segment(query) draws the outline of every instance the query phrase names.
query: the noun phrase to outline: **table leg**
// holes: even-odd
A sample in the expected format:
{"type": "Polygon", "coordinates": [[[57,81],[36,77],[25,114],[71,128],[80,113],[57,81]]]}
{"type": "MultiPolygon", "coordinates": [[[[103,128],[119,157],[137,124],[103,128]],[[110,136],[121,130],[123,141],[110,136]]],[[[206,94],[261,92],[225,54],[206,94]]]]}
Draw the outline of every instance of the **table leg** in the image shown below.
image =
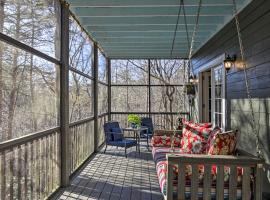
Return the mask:
{"type": "Polygon", "coordinates": [[[149,152],[149,136],[148,129],[146,130],[147,132],[147,149],[149,152]]]}
{"type": "Polygon", "coordinates": [[[138,149],[139,153],[140,153],[140,131],[137,131],[138,143],[138,147],[139,151],[138,149]]]}

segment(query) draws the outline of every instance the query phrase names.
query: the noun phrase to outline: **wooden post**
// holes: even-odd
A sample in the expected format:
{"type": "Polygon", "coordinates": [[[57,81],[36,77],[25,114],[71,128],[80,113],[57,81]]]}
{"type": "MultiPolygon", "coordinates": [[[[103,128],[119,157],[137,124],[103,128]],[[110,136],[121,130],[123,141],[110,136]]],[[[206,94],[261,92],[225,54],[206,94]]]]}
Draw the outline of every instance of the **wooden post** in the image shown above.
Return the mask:
{"type": "Polygon", "coordinates": [[[98,148],[98,113],[98,47],[96,43],[94,43],[94,47],[93,62],[93,67],[94,87],[94,91],[93,89],[94,95],[94,101],[93,99],[94,107],[94,151],[96,152],[98,148]]]}
{"type": "Polygon", "coordinates": [[[106,61],[107,66],[107,70],[108,84],[108,120],[111,121],[111,61],[108,57],[107,59],[107,63],[106,61]]]}
{"type": "Polygon", "coordinates": [[[151,117],[151,62],[149,58],[148,61],[148,107],[149,107],[148,109],[149,113],[149,117],[151,117]]]}
{"type": "Polygon", "coordinates": [[[60,119],[61,141],[61,150],[60,148],[61,154],[61,187],[65,187],[69,185],[69,181],[70,169],[69,170],[70,162],[70,157],[69,134],[69,79],[69,7],[67,3],[62,3],[61,6],[61,55],[60,78],[60,119]]]}
{"type": "Polygon", "coordinates": [[[262,183],[263,179],[262,181],[263,175],[263,164],[257,164],[256,171],[256,178],[255,193],[255,199],[258,200],[262,200],[262,183]]]}

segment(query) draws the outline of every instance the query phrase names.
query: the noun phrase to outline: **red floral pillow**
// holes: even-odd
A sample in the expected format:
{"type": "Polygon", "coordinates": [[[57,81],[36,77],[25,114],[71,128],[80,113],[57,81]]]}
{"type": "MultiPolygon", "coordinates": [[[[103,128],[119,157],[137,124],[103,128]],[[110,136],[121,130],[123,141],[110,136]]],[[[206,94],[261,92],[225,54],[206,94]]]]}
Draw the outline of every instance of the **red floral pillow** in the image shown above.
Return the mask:
{"type": "Polygon", "coordinates": [[[221,128],[219,127],[215,127],[210,134],[207,141],[206,145],[205,149],[206,147],[206,152],[208,152],[210,147],[211,142],[213,138],[216,134],[221,134],[222,132],[221,128]]]}
{"type": "MultiPolygon", "coordinates": [[[[151,143],[153,147],[171,147],[171,137],[166,135],[160,135],[162,136],[156,135],[152,137],[151,143]]],[[[173,139],[174,141],[174,147],[180,147],[181,143],[181,136],[177,134],[173,139]]]]}
{"type": "Polygon", "coordinates": [[[181,142],[181,150],[185,153],[202,153],[203,151],[203,146],[204,138],[196,134],[193,129],[184,125],[183,130],[183,136],[181,142]]]}
{"type": "Polygon", "coordinates": [[[193,128],[194,127],[200,127],[211,128],[212,127],[212,123],[196,123],[189,121],[188,121],[184,119],[182,119],[182,122],[183,124],[193,128]]]}
{"type": "Polygon", "coordinates": [[[236,139],[236,132],[234,131],[228,131],[230,132],[225,132],[223,133],[217,132],[213,137],[210,142],[208,153],[210,155],[231,155],[234,153],[236,145],[237,140],[236,139]]]}
{"type": "Polygon", "coordinates": [[[202,124],[197,124],[189,121],[183,120],[183,122],[184,126],[190,129],[191,128],[193,132],[194,133],[198,135],[203,139],[202,142],[206,144],[207,140],[212,132],[213,129],[210,127],[212,126],[208,127],[210,123],[205,124],[205,126],[200,125],[202,124]]]}

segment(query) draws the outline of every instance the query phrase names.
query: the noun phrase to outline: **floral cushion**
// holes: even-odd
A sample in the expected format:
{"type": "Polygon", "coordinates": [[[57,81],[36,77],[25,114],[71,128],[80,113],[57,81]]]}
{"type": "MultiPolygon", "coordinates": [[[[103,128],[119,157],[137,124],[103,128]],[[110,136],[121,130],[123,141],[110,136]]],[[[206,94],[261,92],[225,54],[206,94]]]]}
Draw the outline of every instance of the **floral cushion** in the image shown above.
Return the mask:
{"type": "MultiPolygon", "coordinates": [[[[171,147],[171,137],[166,135],[154,135],[152,138],[151,143],[153,147],[171,147]]],[[[173,139],[174,141],[174,147],[180,147],[181,145],[181,137],[183,137],[177,134],[173,139]]]]}
{"type": "Polygon", "coordinates": [[[181,140],[181,150],[185,153],[203,153],[203,148],[204,138],[200,136],[195,133],[194,133],[193,129],[189,128],[184,125],[183,130],[183,136],[181,140]]]}
{"type": "Polygon", "coordinates": [[[229,132],[220,133],[222,132],[217,132],[213,137],[210,142],[208,152],[209,155],[231,155],[234,153],[236,146],[236,132],[234,131],[227,131],[229,132]]]}
{"type": "Polygon", "coordinates": [[[209,136],[212,132],[213,129],[211,128],[212,124],[209,128],[210,123],[204,123],[204,125],[202,124],[197,124],[189,121],[183,120],[183,123],[186,128],[191,129],[192,129],[193,133],[194,133],[200,136],[200,137],[204,140],[202,141],[206,143],[209,136]]]}
{"type": "Polygon", "coordinates": [[[194,123],[194,122],[183,119],[182,120],[182,124],[184,124],[191,127],[203,127],[208,128],[212,127],[212,123],[194,123]]]}
{"type": "MultiPolygon", "coordinates": [[[[163,194],[166,194],[166,181],[168,161],[161,161],[157,163],[156,168],[159,182],[161,190],[163,194]]],[[[191,183],[192,169],[191,165],[185,165],[185,184],[186,188],[191,187],[191,183]]],[[[204,165],[198,165],[198,181],[199,187],[203,187],[204,169],[204,165]]],[[[212,165],[211,170],[211,179],[212,187],[216,189],[217,169],[216,165],[212,165]]],[[[173,182],[174,190],[177,191],[178,174],[178,172],[179,174],[178,165],[173,165],[173,182]]],[[[229,188],[229,184],[230,168],[226,166],[224,168],[224,188],[229,188]]],[[[239,167],[237,167],[237,188],[241,189],[242,180],[243,172],[243,168],[239,167]]],[[[251,173],[251,182],[253,177],[251,173]]],[[[225,193],[224,195],[229,195],[225,193]]]]}
{"type": "Polygon", "coordinates": [[[222,131],[220,127],[215,127],[210,134],[207,141],[205,149],[206,149],[206,152],[208,152],[210,147],[211,142],[213,138],[216,134],[218,134],[222,133],[222,131]]]}

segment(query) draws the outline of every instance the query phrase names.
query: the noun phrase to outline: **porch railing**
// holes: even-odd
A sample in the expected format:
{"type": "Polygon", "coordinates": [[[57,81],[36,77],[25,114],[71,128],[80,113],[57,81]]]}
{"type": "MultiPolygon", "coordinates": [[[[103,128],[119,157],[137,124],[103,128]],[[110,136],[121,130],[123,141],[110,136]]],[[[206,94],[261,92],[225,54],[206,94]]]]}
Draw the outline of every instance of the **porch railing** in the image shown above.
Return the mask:
{"type": "Polygon", "coordinates": [[[177,122],[177,118],[180,116],[184,117],[189,118],[189,113],[183,112],[179,113],[173,112],[174,113],[168,112],[162,112],[164,113],[154,112],[149,113],[145,112],[112,112],[111,115],[111,119],[114,121],[119,121],[122,127],[127,127],[128,125],[127,118],[129,114],[136,114],[140,116],[141,117],[151,117],[153,121],[154,127],[157,129],[173,129],[177,122]]]}
{"type": "Polygon", "coordinates": [[[71,155],[70,175],[71,174],[94,152],[94,118],[90,118],[88,119],[83,120],[70,124],[70,133],[71,155]]]}
{"type": "Polygon", "coordinates": [[[43,199],[47,197],[57,189],[60,185],[60,127],[36,133],[19,138],[7,141],[0,144],[0,184],[1,199],[43,199]]]}

